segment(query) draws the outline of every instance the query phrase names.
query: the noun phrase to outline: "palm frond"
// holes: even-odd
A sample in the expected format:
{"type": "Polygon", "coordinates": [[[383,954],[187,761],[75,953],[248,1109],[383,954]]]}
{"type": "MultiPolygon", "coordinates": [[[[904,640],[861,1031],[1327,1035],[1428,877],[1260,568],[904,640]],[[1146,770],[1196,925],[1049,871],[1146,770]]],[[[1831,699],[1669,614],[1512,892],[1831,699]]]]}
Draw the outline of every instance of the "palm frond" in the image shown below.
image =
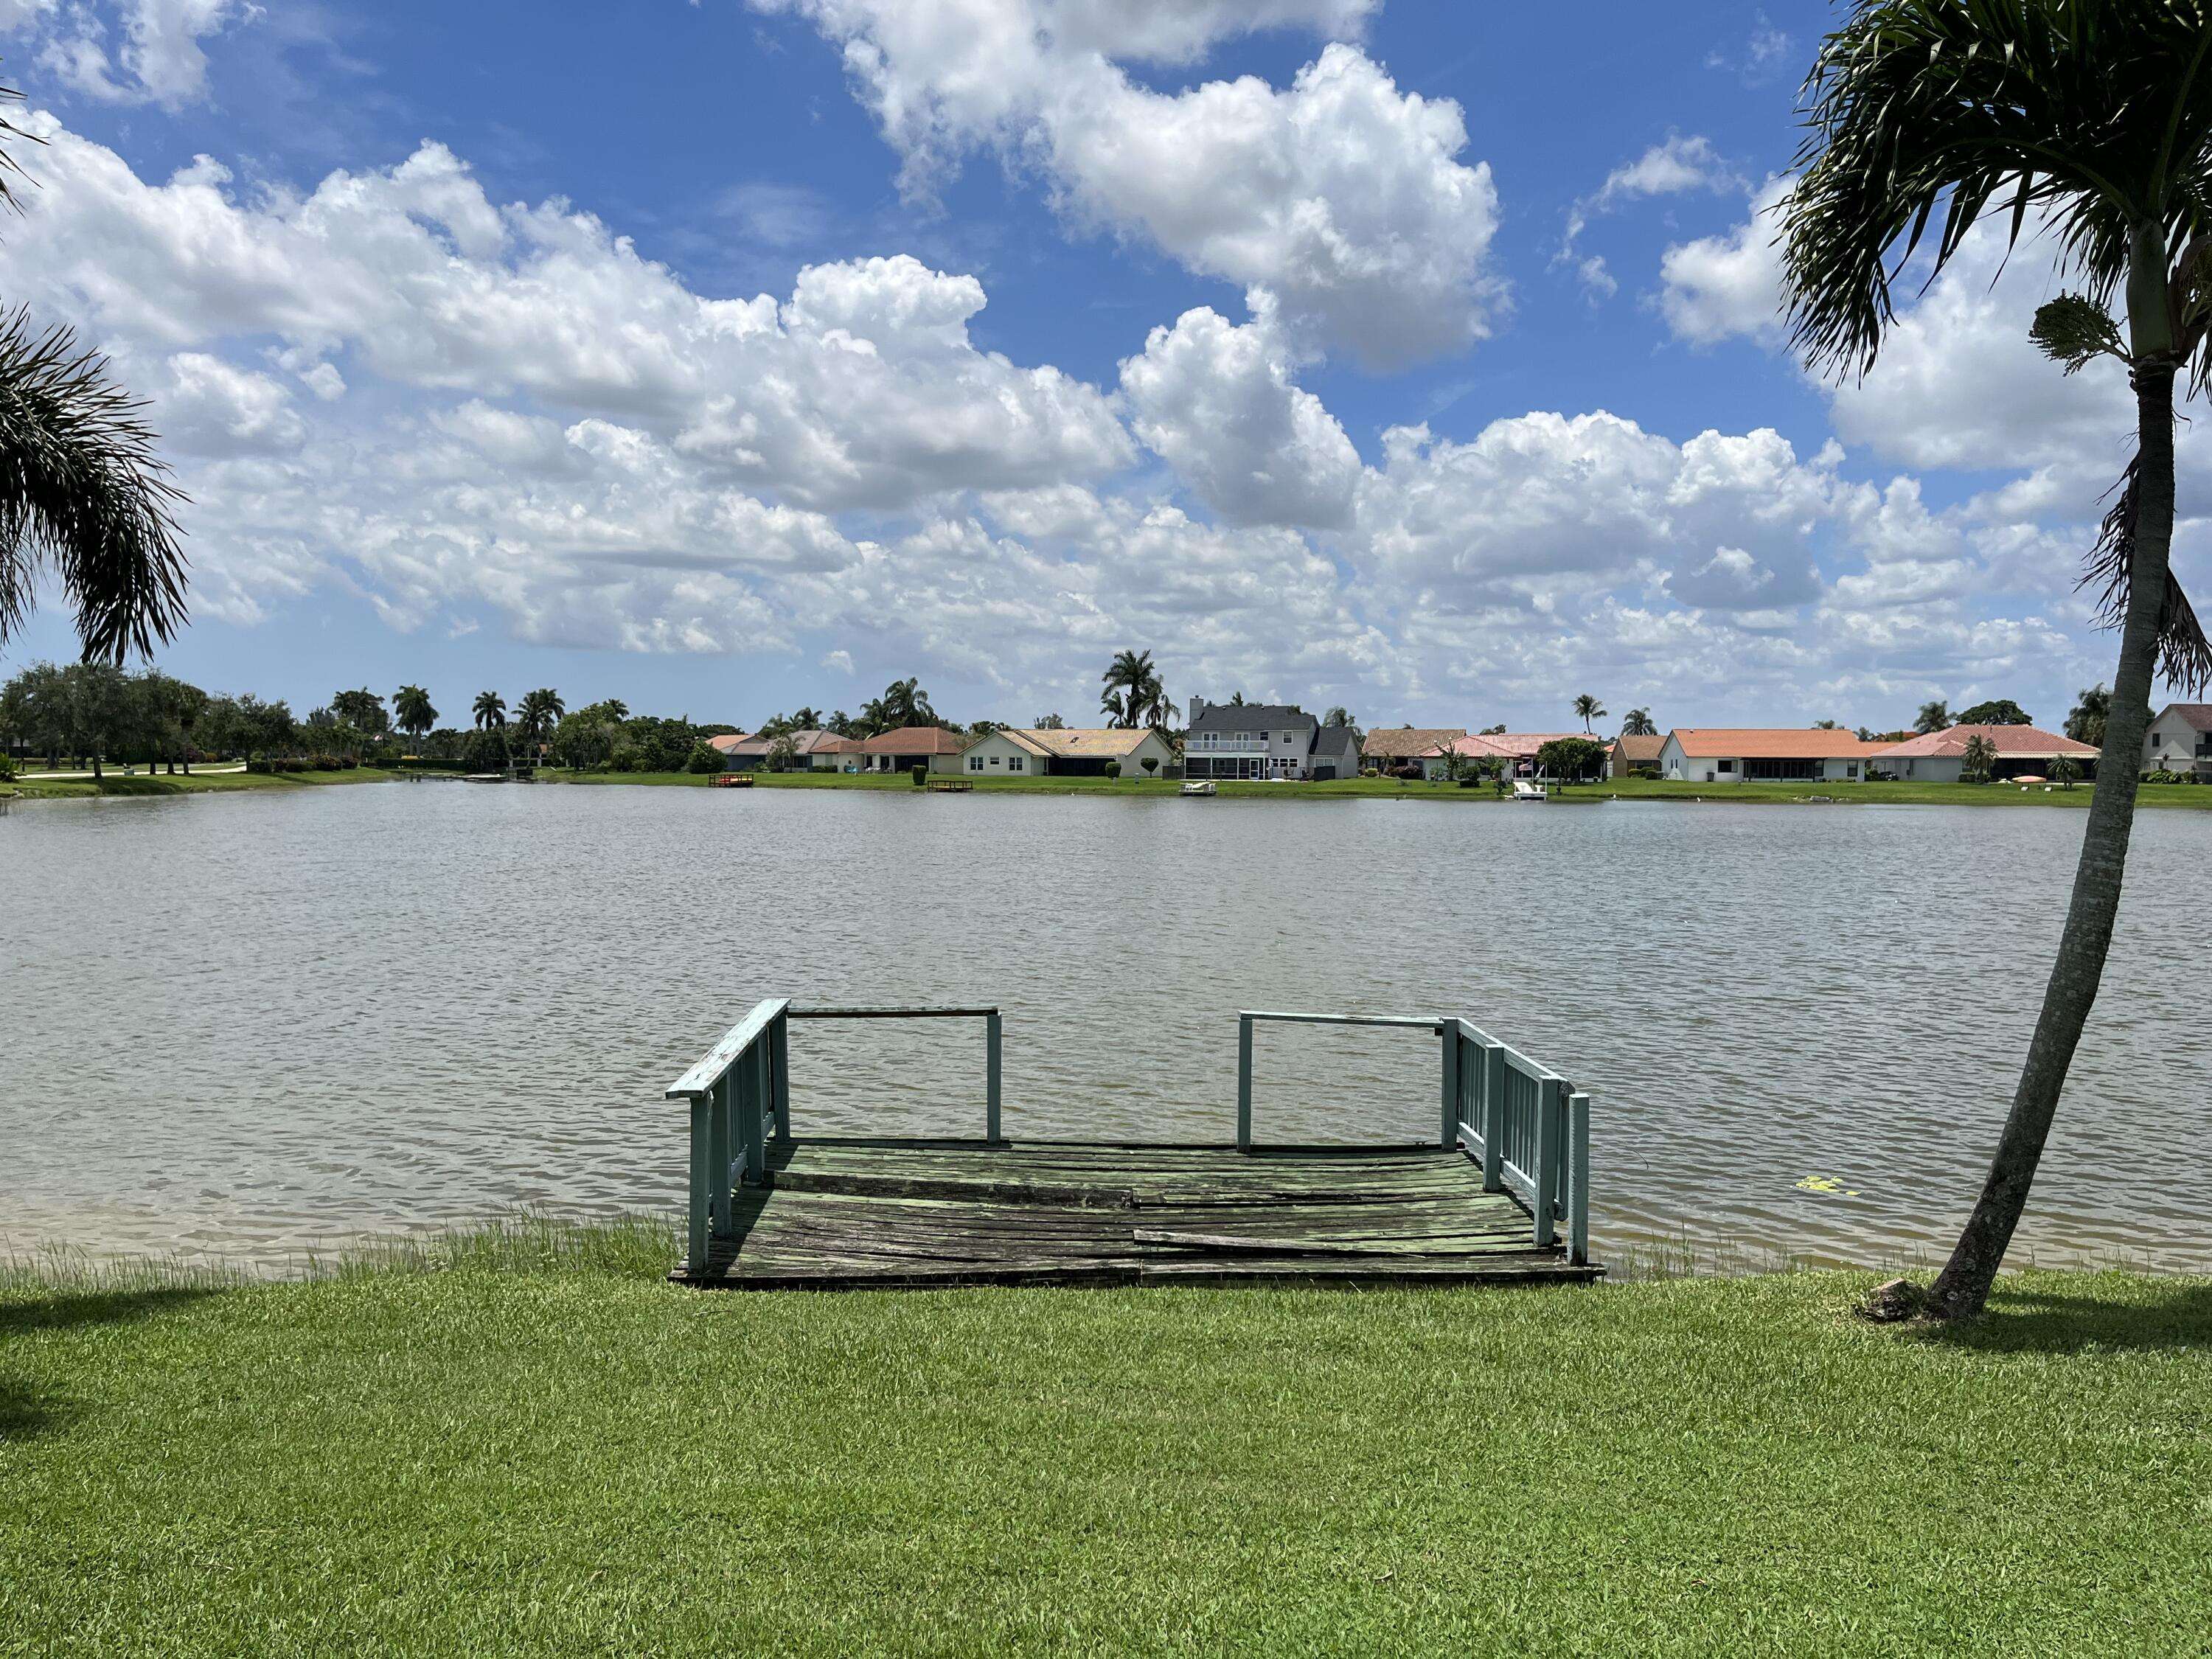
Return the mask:
{"type": "Polygon", "coordinates": [[[2058,261],[2103,305],[2127,271],[2135,225],[2155,222],[2177,248],[2212,227],[2206,152],[2212,144],[2212,76],[2202,72],[2212,10],[2201,0],[1867,0],[1823,44],[1800,99],[1808,131],[1796,160],[1800,181],[1779,206],[1788,307],[1794,341],[1814,368],[1864,374],[1893,317],[1891,289],[1931,231],[1929,276],[1947,265],[1984,212],[2004,212],[2012,245],[2033,220],[2052,228],[2058,261]]]}
{"type": "Polygon", "coordinates": [[[186,563],[171,513],[184,496],[169,483],[138,404],[111,380],[104,358],[80,348],[71,331],[61,326],[34,335],[24,309],[0,317],[0,640],[10,635],[29,606],[36,569],[50,562],[76,611],[85,659],[118,661],[133,647],[143,654],[170,638],[185,619],[186,563]]]}
{"type": "Polygon", "coordinates": [[[2099,356],[2109,356],[2125,362],[2128,356],[2117,323],[2104,306],[2081,295],[2063,295],[2039,307],[2030,329],[2031,339],[2046,356],[2061,363],[2066,374],[2073,374],[2099,356]]]}
{"type": "MultiPolygon", "coordinates": [[[[18,143],[43,144],[45,140],[17,125],[4,114],[0,114],[0,207],[20,209],[16,191],[32,180],[15,158],[14,149],[18,143]]],[[[0,108],[23,102],[23,94],[17,89],[0,85],[0,108]]]]}
{"type": "MultiPolygon", "coordinates": [[[[2116,629],[2124,623],[2130,599],[2138,506],[2138,459],[2131,459],[2117,490],[2117,498],[2106,516],[2076,589],[2099,586],[2098,618],[2100,626],[2116,629]]],[[[2171,686],[2191,696],[2212,683],[2212,647],[2179,581],[2169,570],[2158,621],[2157,647],[2160,674],[2171,686]]]]}

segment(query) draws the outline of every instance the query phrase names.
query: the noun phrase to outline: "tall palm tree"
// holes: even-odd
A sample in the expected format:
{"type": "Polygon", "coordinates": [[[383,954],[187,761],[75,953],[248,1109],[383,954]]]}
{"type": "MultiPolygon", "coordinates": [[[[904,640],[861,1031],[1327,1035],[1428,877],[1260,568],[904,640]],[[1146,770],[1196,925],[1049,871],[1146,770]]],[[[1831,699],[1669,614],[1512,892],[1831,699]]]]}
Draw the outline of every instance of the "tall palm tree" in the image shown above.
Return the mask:
{"type": "Polygon", "coordinates": [[[487,690],[477,694],[472,706],[475,727],[480,731],[505,728],[507,721],[507,709],[504,700],[495,691],[487,690]]]}
{"type": "Polygon", "coordinates": [[[1922,704],[1916,719],[1915,731],[1923,735],[1929,734],[1948,729],[1954,722],[1946,700],[1936,700],[1922,704]]]}
{"type": "Polygon", "coordinates": [[[1132,730],[1141,725],[1158,725],[1164,714],[1165,691],[1149,651],[1140,653],[1126,649],[1118,653],[1102,678],[1101,710],[1109,715],[1110,726],[1132,730]]]}
{"type": "Polygon", "coordinates": [[[556,690],[550,688],[543,688],[526,693],[520,700],[516,708],[516,726],[527,747],[534,750],[550,736],[554,726],[566,712],[565,703],[556,690]]]}
{"type": "Polygon", "coordinates": [[[1323,718],[1322,724],[1329,727],[1349,727],[1354,724],[1351,713],[1346,706],[1337,705],[1330,708],[1323,718]]]}
{"type": "Polygon", "coordinates": [[[1624,719],[1623,735],[1642,737],[1656,736],[1656,727],[1648,709],[1641,707],[1632,709],[1624,719]]]}
{"type": "Polygon", "coordinates": [[[2111,691],[2100,682],[2096,686],[2081,690],[2075,706],[2064,722],[2063,733],[2071,738],[2101,749],[2111,708],[2111,691]]]}
{"type": "Polygon", "coordinates": [[[2212,217],[2212,9],[2202,0],[1863,0],[1823,44],[1808,82],[1800,180],[1781,208],[1785,301],[1796,344],[1815,370],[1865,373],[1893,320],[1890,282],[1933,222],[1932,271],[1944,268],[1986,209],[1996,207],[2014,246],[2030,214],[2052,227],[2057,272],[2081,285],[2043,306],[2031,331],[2038,345],[2071,372],[2103,356],[2126,365],[2137,402],[2136,453],[2093,553],[2089,572],[2121,636],[2105,747],[2123,763],[2100,769],[2063,933],[2021,1074],[1983,1191],[1927,1303],[1942,1318],[1979,1312],[2025,1206],[2075,1050],[2098,993],[2117,912],[2136,798],[2137,769],[2154,671],[2188,688],[2212,678],[2212,653],[2168,566],[2173,520],[2175,382],[2205,388],[2212,217]],[[2108,307],[2124,301],[2125,329],[2108,307]]]}
{"type": "Polygon", "coordinates": [[[1967,739],[1963,747],[1961,757],[1962,775],[1969,781],[1987,782],[1999,756],[1995,742],[1984,733],[1977,732],[1967,739]]]}
{"type": "MultiPolygon", "coordinates": [[[[76,614],[84,660],[119,663],[132,648],[145,656],[185,624],[186,569],[171,510],[182,500],[155,453],[155,435],[138,416],[142,407],[111,379],[106,359],[82,347],[67,327],[35,331],[25,309],[0,316],[0,645],[27,618],[41,571],[51,571],[76,614]]],[[[14,181],[23,175],[8,145],[31,137],[0,116],[0,209],[17,206],[14,181]]],[[[0,105],[20,100],[21,93],[0,87],[0,105]]]]}
{"type": "Polygon", "coordinates": [[[1606,716],[1607,712],[1596,697],[1589,694],[1583,694],[1576,696],[1572,704],[1574,714],[1584,720],[1586,733],[1591,731],[1593,720],[1606,716]]]}
{"type": "Polygon", "coordinates": [[[883,696],[864,706],[864,715],[872,709],[878,732],[936,724],[938,717],[927,692],[921,688],[915,676],[888,685],[883,696]]]}
{"type": "Polygon", "coordinates": [[[435,726],[439,714],[426,690],[419,685],[405,684],[397,690],[392,696],[392,721],[401,732],[416,740],[435,726]]]}

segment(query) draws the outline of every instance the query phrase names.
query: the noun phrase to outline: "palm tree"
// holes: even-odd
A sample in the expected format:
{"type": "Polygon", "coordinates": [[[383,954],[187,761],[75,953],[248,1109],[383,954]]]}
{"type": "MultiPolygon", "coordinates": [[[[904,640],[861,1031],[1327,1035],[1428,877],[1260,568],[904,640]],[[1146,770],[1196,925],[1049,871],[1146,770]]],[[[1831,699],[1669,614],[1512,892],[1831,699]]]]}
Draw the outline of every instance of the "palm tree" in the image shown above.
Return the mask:
{"type": "Polygon", "coordinates": [[[819,710],[810,704],[798,708],[790,718],[793,730],[812,731],[823,729],[823,718],[819,710]]]}
{"type": "Polygon", "coordinates": [[[392,696],[393,722],[400,731],[416,740],[435,726],[439,714],[426,690],[418,685],[406,684],[398,689],[392,696]]]}
{"type": "Polygon", "coordinates": [[[1591,731],[1593,720],[1604,717],[1607,712],[1595,696],[1587,694],[1577,696],[1572,704],[1574,714],[1584,720],[1586,733],[1591,731]]]}
{"type": "Polygon", "coordinates": [[[1101,709],[1109,716],[1109,726],[1122,729],[1133,729],[1141,725],[1158,726],[1164,713],[1165,692],[1149,652],[1122,651],[1117,654],[1102,678],[1105,689],[1101,698],[1101,709]]]}
{"type": "Polygon", "coordinates": [[[1923,703],[1919,709],[1915,723],[1915,731],[1924,735],[1948,729],[1953,723],[1947,701],[1938,700],[1923,703]]]}
{"type": "Polygon", "coordinates": [[[1808,131],[1796,161],[1802,177],[1781,209],[1785,300],[1796,343],[1814,370],[1863,373],[1874,362],[1893,316],[1889,283],[1932,222],[1940,223],[1929,268],[1940,272],[1993,203],[2014,246],[2030,212],[2055,228],[2057,272],[2082,284],[2043,306],[2031,331],[2038,346],[2071,372],[2103,356],[2126,365],[2137,400],[2136,452],[2094,550],[2087,579],[2102,585],[2105,619],[2121,633],[2105,748],[2124,763],[2100,769],[2063,933],[2016,1091],[1980,1197],[1927,1302],[1942,1318],[1978,1313],[2023,1211],[2074,1053],[2097,994],[2119,902],[2154,671],[2189,689],[2212,678],[2212,653],[2168,567],[2174,512],[2174,382],[2185,368],[2189,391],[2205,388],[2212,253],[2212,15],[2204,0],[1863,0],[1823,45],[1807,86],[1808,131]],[[2107,307],[2124,300],[2125,330],[2107,307]]]}
{"type": "Polygon", "coordinates": [[[927,692],[920,687],[917,677],[891,683],[881,697],[864,705],[863,718],[870,720],[877,732],[937,724],[938,718],[927,692]]]}
{"type": "Polygon", "coordinates": [[[1351,726],[1355,723],[1347,707],[1338,705],[1331,707],[1324,716],[1322,723],[1325,726],[1340,728],[1351,726]]]}
{"type": "MultiPolygon", "coordinates": [[[[106,359],[81,347],[65,326],[35,331],[24,308],[0,317],[0,645],[27,618],[41,572],[51,571],[75,612],[84,660],[119,663],[131,648],[146,656],[185,623],[186,565],[171,512],[183,499],[153,451],[156,437],[138,416],[142,407],[112,380],[106,359]]],[[[0,117],[0,207],[17,206],[12,177],[23,176],[6,143],[30,136],[0,117]]],[[[21,93],[0,87],[0,104],[21,100],[21,93]]]]}
{"type": "Polygon", "coordinates": [[[526,694],[516,706],[516,725],[528,749],[534,750],[549,737],[554,726],[566,712],[565,703],[556,690],[550,688],[542,688],[526,694]]]}
{"type": "Polygon", "coordinates": [[[486,690],[477,695],[472,706],[475,727],[480,731],[505,728],[507,723],[507,706],[503,699],[495,691],[486,690]]]}
{"type": "Polygon", "coordinates": [[[1988,782],[1998,755],[1996,744],[1986,734],[1977,732],[1967,739],[1961,750],[1962,775],[1968,781],[1988,782]]]}
{"type": "Polygon", "coordinates": [[[1624,720],[1622,734],[1626,736],[1646,737],[1656,735],[1656,728],[1648,709],[1639,707],[1631,710],[1624,720]]]}

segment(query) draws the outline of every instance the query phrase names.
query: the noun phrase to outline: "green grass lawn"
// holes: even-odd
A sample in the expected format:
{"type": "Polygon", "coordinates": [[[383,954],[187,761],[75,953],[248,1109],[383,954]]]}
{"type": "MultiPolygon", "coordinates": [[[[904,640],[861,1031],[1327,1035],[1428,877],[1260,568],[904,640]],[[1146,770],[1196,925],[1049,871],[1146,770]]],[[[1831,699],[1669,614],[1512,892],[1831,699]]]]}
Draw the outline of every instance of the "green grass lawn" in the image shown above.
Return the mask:
{"type": "Polygon", "coordinates": [[[1986,1322],[1963,1337],[1857,1324],[1843,1311],[1871,1276],[1809,1273],[1504,1292],[1034,1291],[703,1295],[659,1282],[675,1243],[653,1227],[578,1234],[532,1224],[403,1263],[307,1282],[213,1290],[125,1274],[0,1282],[0,1651],[100,1653],[1341,1652],[1745,1653],[2203,1652],[2212,1601],[2212,1280],[2046,1273],[2008,1279],[1986,1322]]]}
{"type": "Polygon", "coordinates": [[[3,787],[14,788],[19,799],[42,799],[168,795],[266,791],[327,785],[386,781],[398,775],[391,771],[366,767],[350,769],[264,775],[234,772],[124,775],[115,768],[102,780],[22,781],[3,787]]]}

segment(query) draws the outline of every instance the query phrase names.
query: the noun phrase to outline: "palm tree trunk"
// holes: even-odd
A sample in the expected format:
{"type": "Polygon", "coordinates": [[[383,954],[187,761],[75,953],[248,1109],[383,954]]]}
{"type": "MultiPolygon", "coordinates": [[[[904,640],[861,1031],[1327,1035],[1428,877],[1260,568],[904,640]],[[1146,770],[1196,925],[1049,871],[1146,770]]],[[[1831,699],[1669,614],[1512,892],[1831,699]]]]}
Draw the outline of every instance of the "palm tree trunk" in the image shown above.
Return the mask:
{"type": "Polygon", "coordinates": [[[2136,798],[2168,565],[2175,498],[2173,423],[2174,364],[2165,349],[2145,355],[2139,347],[2133,381],[2138,399],[2139,446],[2137,517],[2129,599],[2110,714],[2065,927],[2019,1085],[1981,1195],[1930,1295],[1931,1310],[1944,1318],[1973,1317],[1982,1310],[2025,1206],[2072,1058],[2098,993],[2118,910],[2136,798]]]}

